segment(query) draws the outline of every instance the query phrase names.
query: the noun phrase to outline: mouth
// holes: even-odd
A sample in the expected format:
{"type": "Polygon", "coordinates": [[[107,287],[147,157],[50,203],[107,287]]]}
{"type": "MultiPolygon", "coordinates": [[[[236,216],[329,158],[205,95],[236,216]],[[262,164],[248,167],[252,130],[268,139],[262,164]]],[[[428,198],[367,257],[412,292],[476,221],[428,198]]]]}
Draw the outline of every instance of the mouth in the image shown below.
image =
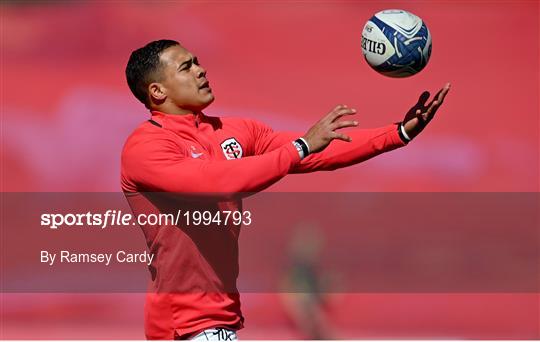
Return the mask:
{"type": "Polygon", "coordinates": [[[200,90],[205,89],[211,90],[210,85],[209,87],[209,83],[206,79],[206,81],[202,83],[199,87],[200,90]]]}

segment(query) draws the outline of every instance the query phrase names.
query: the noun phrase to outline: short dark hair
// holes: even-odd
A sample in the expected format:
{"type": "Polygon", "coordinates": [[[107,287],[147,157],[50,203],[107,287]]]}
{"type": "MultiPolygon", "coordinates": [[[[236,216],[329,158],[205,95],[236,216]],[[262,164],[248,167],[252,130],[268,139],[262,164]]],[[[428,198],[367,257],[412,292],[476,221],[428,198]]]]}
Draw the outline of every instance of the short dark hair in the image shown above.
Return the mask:
{"type": "Polygon", "coordinates": [[[143,47],[132,52],[125,70],[127,82],[130,89],[137,99],[143,103],[148,108],[150,107],[147,88],[149,84],[156,81],[158,77],[157,72],[160,66],[160,54],[166,49],[172,46],[179,45],[179,42],[172,40],[157,40],[149,43],[143,47]]]}

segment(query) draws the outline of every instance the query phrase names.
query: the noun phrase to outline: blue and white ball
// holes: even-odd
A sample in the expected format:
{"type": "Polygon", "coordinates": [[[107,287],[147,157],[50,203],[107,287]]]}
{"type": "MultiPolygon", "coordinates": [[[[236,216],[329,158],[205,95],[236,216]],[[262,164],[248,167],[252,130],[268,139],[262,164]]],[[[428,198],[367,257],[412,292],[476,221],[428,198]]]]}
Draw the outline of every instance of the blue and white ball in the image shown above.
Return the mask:
{"type": "Polygon", "coordinates": [[[411,76],[421,71],[427,64],[430,58],[432,45],[430,32],[421,18],[409,12],[402,10],[393,9],[391,10],[386,10],[376,13],[365,25],[362,34],[362,49],[366,60],[373,69],[382,74],[391,77],[406,77],[411,76]]]}

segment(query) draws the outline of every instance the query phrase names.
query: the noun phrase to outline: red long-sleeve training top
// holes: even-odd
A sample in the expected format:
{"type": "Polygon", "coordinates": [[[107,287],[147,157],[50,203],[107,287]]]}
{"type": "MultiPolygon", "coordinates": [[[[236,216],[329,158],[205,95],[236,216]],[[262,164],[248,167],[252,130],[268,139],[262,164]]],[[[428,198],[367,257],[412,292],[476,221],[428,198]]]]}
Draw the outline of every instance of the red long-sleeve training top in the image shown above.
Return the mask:
{"type": "MultiPolygon", "coordinates": [[[[263,190],[290,173],[299,173],[334,169],[355,164],[404,145],[395,124],[375,129],[358,129],[347,132],[352,138],[352,142],[333,141],[323,152],[313,154],[302,160],[292,142],[302,134],[291,132],[274,132],[270,127],[253,120],[223,117],[210,117],[202,114],[173,115],[153,111],[151,120],[141,124],[128,138],[123,149],[121,163],[121,184],[129,203],[135,214],[164,213],[179,210],[241,210],[241,200],[232,194],[257,192],[263,190]]],[[[236,283],[238,275],[238,246],[239,226],[190,228],[181,223],[176,225],[142,225],[149,251],[155,255],[150,268],[151,279],[145,307],[145,334],[149,339],[170,339],[189,335],[211,327],[242,328],[243,320],[236,283]]]]}

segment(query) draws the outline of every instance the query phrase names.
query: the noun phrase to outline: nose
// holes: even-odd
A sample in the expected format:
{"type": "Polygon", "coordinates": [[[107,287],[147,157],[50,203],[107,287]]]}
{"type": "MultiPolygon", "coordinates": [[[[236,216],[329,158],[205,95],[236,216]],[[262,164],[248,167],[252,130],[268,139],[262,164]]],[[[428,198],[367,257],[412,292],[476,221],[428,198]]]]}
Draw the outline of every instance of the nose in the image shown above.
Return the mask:
{"type": "Polygon", "coordinates": [[[196,71],[198,79],[199,78],[205,77],[207,72],[206,71],[202,66],[197,66],[198,69],[196,71]]]}

